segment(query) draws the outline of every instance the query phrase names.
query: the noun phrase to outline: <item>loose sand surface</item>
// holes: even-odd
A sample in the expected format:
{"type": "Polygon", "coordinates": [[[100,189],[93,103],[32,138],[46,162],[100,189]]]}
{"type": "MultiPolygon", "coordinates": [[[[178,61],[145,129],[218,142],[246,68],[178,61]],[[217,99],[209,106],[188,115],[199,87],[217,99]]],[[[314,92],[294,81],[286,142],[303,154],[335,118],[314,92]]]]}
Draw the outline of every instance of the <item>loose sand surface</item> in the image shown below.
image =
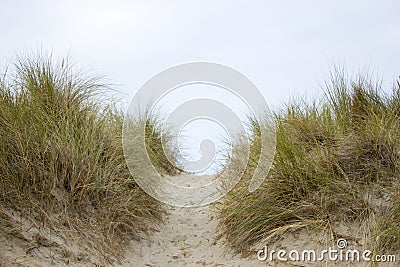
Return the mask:
{"type": "MultiPolygon", "coordinates": [[[[158,231],[139,241],[132,244],[132,250],[127,253],[126,260],[122,266],[213,266],[266,266],[266,263],[258,262],[256,253],[251,257],[245,259],[233,253],[224,246],[224,239],[218,239],[217,225],[218,227],[218,218],[213,204],[199,207],[186,207],[184,208],[165,205],[166,215],[164,224],[159,226],[158,231]]],[[[166,177],[174,183],[183,186],[194,187],[211,182],[214,176],[207,176],[182,175],[178,176],[166,177]]]]}

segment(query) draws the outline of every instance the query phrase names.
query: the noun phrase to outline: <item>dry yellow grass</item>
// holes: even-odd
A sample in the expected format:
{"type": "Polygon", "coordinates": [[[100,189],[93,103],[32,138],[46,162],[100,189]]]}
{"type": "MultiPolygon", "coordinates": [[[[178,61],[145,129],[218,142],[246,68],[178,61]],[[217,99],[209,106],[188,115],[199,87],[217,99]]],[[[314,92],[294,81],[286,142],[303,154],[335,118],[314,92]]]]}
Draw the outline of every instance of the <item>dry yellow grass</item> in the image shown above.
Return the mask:
{"type": "MultiPolygon", "coordinates": [[[[253,135],[247,138],[251,146],[251,156],[246,173],[240,182],[226,197],[220,207],[221,217],[220,229],[234,249],[239,252],[248,252],[251,247],[261,241],[272,243],[286,234],[305,229],[326,230],[330,236],[337,238],[338,232],[334,225],[346,223],[368,224],[369,230],[368,237],[378,252],[391,251],[400,252],[400,212],[399,208],[400,156],[400,85],[398,81],[391,95],[384,95],[379,85],[366,78],[360,78],[353,81],[348,80],[343,72],[337,71],[327,87],[326,98],[310,105],[304,101],[289,104],[282,110],[275,113],[277,148],[273,166],[263,185],[252,194],[247,191],[248,184],[257,163],[261,144],[259,125],[256,120],[251,121],[253,135]],[[385,201],[385,208],[376,204],[380,201],[385,201]]],[[[242,157],[239,152],[231,157],[242,157]]]]}
{"type": "MultiPolygon", "coordinates": [[[[87,77],[75,71],[66,59],[56,63],[51,57],[40,55],[21,58],[17,60],[12,71],[3,76],[0,83],[0,188],[0,233],[16,235],[20,229],[17,221],[10,217],[10,210],[47,228],[51,231],[65,231],[76,236],[77,242],[85,242],[106,259],[107,255],[120,256],[128,238],[146,230],[149,224],[157,223],[161,220],[160,203],[149,196],[138,187],[126,165],[122,145],[122,135],[123,113],[115,109],[115,103],[107,100],[108,87],[95,77],[87,77]]],[[[167,164],[162,150],[159,125],[150,125],[147,135],[150,140],[148,149],[158,156],[152,158],[155,164],[170,174],[174,171],[173,167],[167,164]]]]}

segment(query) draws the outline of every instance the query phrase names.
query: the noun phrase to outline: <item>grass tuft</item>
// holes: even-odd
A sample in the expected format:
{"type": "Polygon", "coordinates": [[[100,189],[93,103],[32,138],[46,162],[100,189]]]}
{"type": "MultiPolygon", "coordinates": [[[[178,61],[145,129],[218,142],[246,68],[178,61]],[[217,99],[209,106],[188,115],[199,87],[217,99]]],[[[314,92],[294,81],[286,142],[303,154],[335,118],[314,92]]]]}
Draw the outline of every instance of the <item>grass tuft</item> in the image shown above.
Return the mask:
{"type": "MultiPolygon", "coordinates": [[[[260,124],[255,120],[251,120],[252,138],[247,138],[251,148],[249,161],[244,177],[232,191],[228,193],[220,207],[220,229],[227,238],[228,244],[238,252],[246,253],[258,246],[260,242],[273,243],[287,234],[304,229],[325,230],[333,237],[337,237],[339,231],[335,228],[342,223],[364,223],[374,217],[379,224],[369,236],[378,249],[399,251],[399,224],[400,212],[399,208],[400,156],[400,86],[399,81],[390,95],[381,94],[381,86],[363,77],[351,82],[343,73],[337,72],[327,86],[325,99],[309,104],[304,101],[289,104],[283,109],[274,113],[276,129],[276,152],[271,171],[262,186],[253,193],[248,192],[247,187],[258,162],[261,147],[260,124]]],[[[232,158],[242,157],[240,153],[233,153],[232,158]]]]}
{"type": "MultiPolygon", "coordinates": [[[[146,231],[149,224],[160,222],[160,203],[149,196],[137,186],[126,165],[122,145],[122,136],[123,114],[116,109],[115,103],[107,100],[108,87],[95,77],[87,77],[75,71],[72,65],[64,59],[57,63],[50,56],[40,55],[36,57],[18,58],[13,73],[6,73],[0,84],[0,214],[13,210],[22,216],[33,219],[51,229],[62,228],[65,232],[72,233],[79,239],[87,240],[94,249],[104,255],[120,256],[128,237],[146,231]]],[[[159,136],[161,129],[153,123],[157,118],[153,117],[146,135],[152,139],[148,149],[158,156],[152,159],[167,172],[173,172],[172,167],[165,165],[159,136]]],[[[8,223],[5,218],[0,225],[8,223]]]]}

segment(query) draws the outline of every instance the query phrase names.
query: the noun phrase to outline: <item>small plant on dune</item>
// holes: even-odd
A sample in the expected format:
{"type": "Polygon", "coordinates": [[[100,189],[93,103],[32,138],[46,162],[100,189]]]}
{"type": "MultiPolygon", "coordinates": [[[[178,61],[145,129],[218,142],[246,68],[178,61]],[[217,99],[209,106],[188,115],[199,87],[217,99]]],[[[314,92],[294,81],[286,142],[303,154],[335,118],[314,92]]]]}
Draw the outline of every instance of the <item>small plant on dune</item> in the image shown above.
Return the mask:
{"type": "MultiPolygon", "coordinates": [[[[60,227],[74,233],[79,239],[82,235],[96,250],[100,250],[103,254],[119,255],[127,236],[146,230],[148,223],[160,221],[160,204],[141,190],[135,182],[126,165],[122,144],[123,113],[116,110],[114,103],[106,99],[107,87],[96,78],[87,78],[73,70],[72,66],[65,60],[57,63],[49,57],[41,56],[17,60],[14,73],[5,75],[0,84],[0,204],[1,214],[8,214],[9,209],[16,211],[22,216],[34,219],[47,225],[50,229],[60,227]]],[[[156,140],[150,145],[149,150],[159,149],[158,130],[154,127],[148,131],[148,137],[156,140]]],[[[172,172],[171,167],[159,162],[160,158],[153,158],[167,172],[172,172]]],[[[4,215],[2,222],[6,223],[8,216],[4,215]]]]}
{"type": "MultiPolygon", "coordinates": [[[[244,176],[237,186],[227,195],[220,207],[221,215],[220,228],[231,246],[238,251],[245,253],[261,242],[273,242],[288,233],[297,231],[303,228],[325,230],[333,237],[341,236],[335,227],[342,223],[363,223],[373,216],[379,221],[390,215],[394,223],[381,223],[370,237],[377,240],[376,245],[386,249],[398,248],[399,240],[398,222],[395,218],[398,213],[398,191],[394,190],[399,183],[400,145],[400,128],[399,97],[400,88],[396,88],[392,95],[386,96],[379,93],[380,86],[360,77],[356,82],[349,82],[344,75],[337,72],[327,90],[327,97],[319,103],[308,104],[304,101],[287,105],[284,109],[275,113],[276,137],[276,153],[271,170],[262,186],[253,193],[247,192],[247,186],[258,163],[261,143],[259,124],[256,120],[251,120],[252,136],[250,140],[250,159],[244,176]],[[383,196],[389,198],[387,209],[382,209],[376,205],[376,200],[382,197],[383,192],[389,192],[383,196]]],[[[242,155],[238,153],[230,156],[234,158],[242,155]]]]}

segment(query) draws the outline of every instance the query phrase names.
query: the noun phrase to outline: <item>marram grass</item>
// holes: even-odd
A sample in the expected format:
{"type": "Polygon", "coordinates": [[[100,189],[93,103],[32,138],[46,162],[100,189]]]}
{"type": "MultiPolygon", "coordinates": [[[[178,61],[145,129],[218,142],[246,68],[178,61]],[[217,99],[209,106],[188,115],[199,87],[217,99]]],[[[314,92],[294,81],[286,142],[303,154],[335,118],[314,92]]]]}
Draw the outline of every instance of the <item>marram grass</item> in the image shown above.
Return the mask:
{"type": "MultiPolygon", "coordinates": [[[[16,61],[14,70],[2,76],[0,84],[0,214],[0,232],[12,228],[7,217],[7,211],[12,210],[16,211],[22,216],[34,219],[52,229],[59,226],[90,242],[94,249],[106,254],[117,255],[127,243],[122,242],[130,236],[147,230],[148,224],[160,222],[160,203],[149,196],[138,187],[126,165],[122,145],[122,135],[123,115],[107,97],[108,88],[97,78],[87,77],[79,73],[65,60],[56,63],[50,56],[23,57],[16,61]]],[[[153,124],[146,135],[150,140],[149,150],[158,156],[152,158],[154,163],[168,173],[174,173],[173,167],[167,164],[162,152],[159,126],[153,124]]],[[[18,226],[14,225],[13,233],[18,230],[18,226]]],[[[141,166],[137,166],[137,172],[141,172],[141,166]]]]}
{"type": "MultiPolygon", "coordinates": [[[[289,104],[274,114],[276,129],[276,153],[271,170],[262,186],[251,194],[247,190],[249,182],[257,164],[260,151],[260,124],[255,120],[251,120],[252,136],[247,138],[251,148],[251,154],[245,175],[239,183],[225,198],[220,206],[220,230],[226,237],[229,245],[238,252],[247,253],[263,242],[271,244],[288,233],[292,233],[303,229],[326,230],[334,238],[338,233],[334,226],[343,223],[356,223],[361,224],[371,222],[368,237],[377,252],[391,251],[400,252],[400,201],[400,85],[398,81],[391,94],[384,94],[379,85],[364,77],[352,82],[338,71],[327,85],[325,98],[318,102],[309,104],[305,101],[289,104]],[[384,208],[376,204],[384,199],[384,208]]],[[[232,158],[243,156],[237,152],[232,158]]]]}

